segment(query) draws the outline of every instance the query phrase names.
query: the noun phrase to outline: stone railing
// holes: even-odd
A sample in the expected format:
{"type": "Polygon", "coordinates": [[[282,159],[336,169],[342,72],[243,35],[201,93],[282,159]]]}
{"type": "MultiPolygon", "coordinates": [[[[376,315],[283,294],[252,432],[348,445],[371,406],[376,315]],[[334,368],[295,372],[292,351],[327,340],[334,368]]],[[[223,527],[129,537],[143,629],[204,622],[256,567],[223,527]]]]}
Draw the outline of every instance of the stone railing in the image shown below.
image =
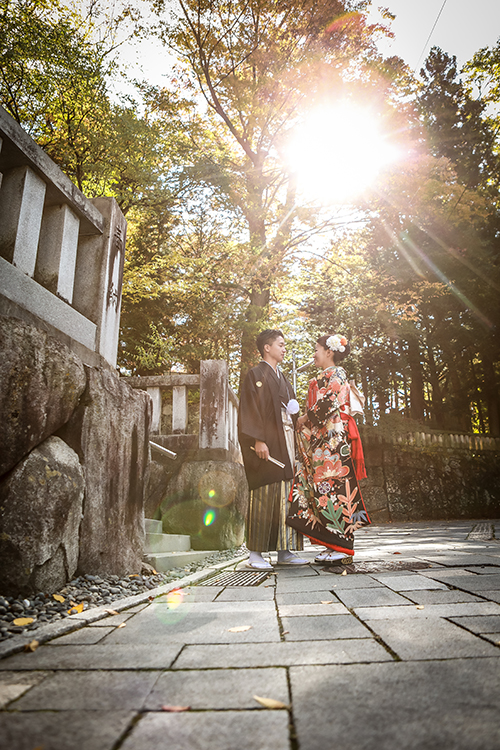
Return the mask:
{"type": "Polygon", "coordinates": [[[0,107],[0,314],[9,315],[37,324],[41,321],[48,331],[66,343],[89,364],[98,364],[100,356],[112,366],[116,365],[126,228],[126,222],[115,200],[111,198],[87,199],[9,115],[0,107]]]}
{"type": "Polygon", "coordinates": [[[391,433],[384,432],[383,434],[378,433],[376,428],[361,427],[361,433],[373,442],[383,442],[403,446],[408,446],[416,448],[444,448],[454,450],[485,451],[495,451],[500,452],[500,439],[486,435],[473,433],[409,432],[401,433],[397,432],[391,433]]]}
{"type": "Polygon", "coordinates": [[[153,404],[152,435],[167,436],[198,435],[197,446],[200,450],[217,449],[228,451],[234,456],[239,455],[239,446],[237,432],[237,421],[238,399],[229,384],[227,362],[223,361],[208,360],[200,362],[200,374],[170,373],[158,376],[128,377],[124,379],[133,387],[146,390],[151,397],[153,404]],[[189,390],[197,392],[197,396],[190,403],[189,390]]]}

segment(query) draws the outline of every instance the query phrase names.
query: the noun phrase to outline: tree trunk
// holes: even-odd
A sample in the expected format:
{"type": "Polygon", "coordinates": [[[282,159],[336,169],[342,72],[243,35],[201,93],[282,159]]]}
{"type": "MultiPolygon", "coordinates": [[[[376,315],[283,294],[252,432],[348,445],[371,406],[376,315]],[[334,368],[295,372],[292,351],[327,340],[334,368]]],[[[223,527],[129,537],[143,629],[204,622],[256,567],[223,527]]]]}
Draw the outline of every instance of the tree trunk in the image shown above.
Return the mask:
{"type": "Polygon", "coordinates": [[[407,338],[408,348],[408,361],[411,373],[410,392],[410,410],[411,418],[423,423],[425,419],[425,410],[424,387],[422,368],[418,339],[413,336],[407,338]]]}

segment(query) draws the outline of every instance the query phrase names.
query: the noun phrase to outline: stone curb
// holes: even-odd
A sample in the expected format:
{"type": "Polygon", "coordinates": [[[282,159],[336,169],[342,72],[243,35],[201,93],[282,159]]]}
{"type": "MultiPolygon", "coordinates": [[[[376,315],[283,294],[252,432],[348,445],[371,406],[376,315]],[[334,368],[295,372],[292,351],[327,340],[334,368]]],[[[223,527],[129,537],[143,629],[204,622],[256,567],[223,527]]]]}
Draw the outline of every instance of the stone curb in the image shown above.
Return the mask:
{"type": "Polygon", "coordinates": [[[245,554],[224,562],[212,565],[175,581],[145,591],[139,594],[110,602],[106,607],[96,607],[74,615],[70,615],[63,620],[50,623],[26,634],[19,635],[0,644],[0,659],[22,651],[35,639],[40,645],[57,637],[67,634],[106,617],[110,616],[109,609],[119,612],[150,601],[150,597],[156,597],[167,593],[177,588],[183,588],[211,576],[214,572],[236,564],[248,558],[245,554]]]}

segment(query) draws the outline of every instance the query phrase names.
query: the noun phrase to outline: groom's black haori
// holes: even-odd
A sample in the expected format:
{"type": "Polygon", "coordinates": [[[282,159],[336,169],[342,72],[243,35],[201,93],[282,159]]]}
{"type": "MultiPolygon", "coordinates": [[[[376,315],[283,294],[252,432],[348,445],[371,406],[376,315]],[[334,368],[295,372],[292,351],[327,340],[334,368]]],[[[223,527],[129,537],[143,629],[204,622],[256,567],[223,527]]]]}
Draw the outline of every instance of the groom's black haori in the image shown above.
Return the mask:
{"type": "MultiPolygon", "coordinates": [[[[264,360],[247,373],[241,388],[238,421],[238,432],[245,470],[250,492],[247,516],[247,547],[258,552],[277,550],[302,549],[302,537],[285,524],[289,505],[288,498],[294,473],[293,429],[296,416],[284,416],[285,407],[295,396],[292,386],[281,371],[277,374],[272,366],[264,360]],[[284,468],[258,457],[253,449],[257,440],[267,444],[270,456],[284,464],[284,468]],[[287,429],[290,451],[287,447],[285,430],[287,429]],[[284,419],[289,423],[284,425],[284,419]]],[[[270,331],[266,333],[283,335],[279,331],[270,331]]]]}

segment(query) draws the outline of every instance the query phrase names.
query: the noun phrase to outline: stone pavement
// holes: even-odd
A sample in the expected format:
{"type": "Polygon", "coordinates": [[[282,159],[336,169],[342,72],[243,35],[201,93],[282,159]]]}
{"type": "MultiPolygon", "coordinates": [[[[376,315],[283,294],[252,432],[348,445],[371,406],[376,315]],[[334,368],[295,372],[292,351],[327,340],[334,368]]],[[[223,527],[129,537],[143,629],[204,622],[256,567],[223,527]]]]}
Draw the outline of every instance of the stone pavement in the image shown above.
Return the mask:
{"type": "MultiPolygon", "coordinates": [[[[500,737],[500,541],[489,537],[495,527],[500,537],[500,522],[456,521],[369,527],[357,533],[355,567],[328,569],[312,564],[299,569],[281,568],[257,587],[191,586],[134,606],[125,605],[118,615],[101,612],[73,626],[79,629],[48,641],[33,652],[14,653],[0,661],[0,746],[8,750],[308,750],[499,750],[500,737]],[[272,710],[255,701],[254,695],[281,702],[283,706],[272,710]],[[190,708],[176,713],[164,709],[173,706],[190,708]]],[[[312,561],[318,548],[308,547],[305,554],[312,561]]]]}

